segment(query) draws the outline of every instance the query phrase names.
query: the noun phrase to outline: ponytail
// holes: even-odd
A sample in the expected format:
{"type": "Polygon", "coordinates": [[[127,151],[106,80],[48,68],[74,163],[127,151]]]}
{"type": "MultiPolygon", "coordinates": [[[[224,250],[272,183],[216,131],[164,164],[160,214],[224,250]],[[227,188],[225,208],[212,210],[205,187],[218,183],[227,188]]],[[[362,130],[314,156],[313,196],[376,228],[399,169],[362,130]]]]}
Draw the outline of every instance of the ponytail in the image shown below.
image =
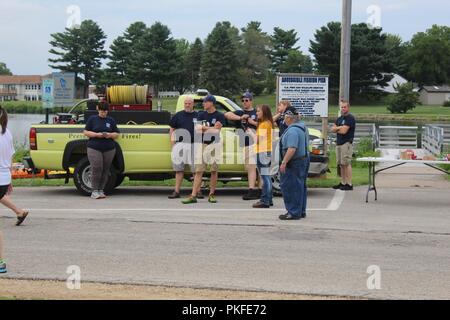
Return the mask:
{"type": "Polygon", "coordinates": [[[0,118],[1,134],[3,134],[6,132],[8,121],[8,117],[7,112],[0,104],[0,118]]]}

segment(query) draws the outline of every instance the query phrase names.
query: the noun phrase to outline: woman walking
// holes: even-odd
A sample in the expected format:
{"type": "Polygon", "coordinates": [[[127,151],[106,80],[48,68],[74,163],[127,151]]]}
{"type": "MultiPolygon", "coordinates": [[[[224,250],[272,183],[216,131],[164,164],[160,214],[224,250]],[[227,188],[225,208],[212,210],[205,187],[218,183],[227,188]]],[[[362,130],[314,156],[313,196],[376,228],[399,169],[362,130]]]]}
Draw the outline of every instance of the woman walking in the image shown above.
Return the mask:
{"type": "Polygon", "coordinates": [[[273,205],[272,192],[272,184],[270,172],[272,151],[272,138],[274,122],[270,108],[268,105],[257,106],[257,115],[258,123],[256,135],[257,168],[263,184],[261,197],[260,201],[253,205],[254,208],[269,208],[273,205]]]}
{"type": "MultiPolygon", "coordinates": [[[[16,226],[20,226],[28,216],[29,212],[23,209],[20,209],[11,201],[10,196],[12,189],[11,171],[12,167],[12,158],[15,152],[11,132],[7,129],[8,119],[7,111],[0,106],[0,127],[1,125],[0,134],[0,203],[15,212],[17,217],[16,226]]],[[[0,230],[0,273],[6,273],[6,264],[3,259],[3,238],[0,230]]]]}
{"type": "Polygon", "coordinates": [[[87,154],[90,164],[92,190],[91,199],[101,199],[106,198],[104,191],[106,185],[109,178],[110,168],[115,155],[115,141],[113,141],[119,137],[119,132],[115,120],[108,116],[109,104],[104,101],[100,101],[97,106],[98,115],[92,116],[88,119],[83,134],[89,138],[87,146],[87,154]]]}

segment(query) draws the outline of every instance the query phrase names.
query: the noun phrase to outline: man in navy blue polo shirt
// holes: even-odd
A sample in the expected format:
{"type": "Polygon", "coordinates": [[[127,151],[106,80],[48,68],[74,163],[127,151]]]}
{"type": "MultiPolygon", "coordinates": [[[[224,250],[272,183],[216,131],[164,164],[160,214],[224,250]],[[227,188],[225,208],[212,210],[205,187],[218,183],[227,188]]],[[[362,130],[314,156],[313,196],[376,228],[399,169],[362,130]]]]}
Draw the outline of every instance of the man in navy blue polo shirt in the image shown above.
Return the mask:
{"type": "Polygon", "coordinates": [[[169,199],[173,199],[180,198],[180,189],[184,177],[185,167],[189,165],[192,173],[194,173],[194,126],[197,121],[198,113],[194,109],[194,99],[191,97],[186,97],[184,101],[184,110],[180,111],[173,116],[169,124],[170,126],[170,133],[172,149],[171,157],[173,170],[175,171],[175,177],[176,179],[174,192],[169,197],[169,199]]]}
{"type": "Polygon", "coordinates": [[[355,117],[349,112],[350,106],[349,102],[341,101],[340,105],[341,115],[334,124],[331,130],[332,132],[337,134],[336,147],[336,155],[337,165],[340,166],[341,178],[341,183],[333,187],[335,189],[339,189],[345,191],[349,191],[353,190],[352,179],[352,169],[351,164],[353,153],[353,143],[356,125],[355,117]]]}
{"type": "Polygon", "coordinates": [[[192,193],[190,197],[182,201],[183,204],[190,204],[197,203],[197,193],[201,186],[203,175],[209,165],[210,168],[210,191],[208,199],[208,202],[213,203],[217,203],[215,196],[215,191],[218,179],[218,166],[222,161],[222,143],[220,139],[220,132],[222,127],[225,123],[225,119],[224,114],[216,110],[215,106],[216,100],[213,95],[207,95],[203,101],[204,111],[199,113],[195,130],[202,134],[202,144],[195,142],[200,146],[196,146],[195,155],[195,175],[192,193]]]}

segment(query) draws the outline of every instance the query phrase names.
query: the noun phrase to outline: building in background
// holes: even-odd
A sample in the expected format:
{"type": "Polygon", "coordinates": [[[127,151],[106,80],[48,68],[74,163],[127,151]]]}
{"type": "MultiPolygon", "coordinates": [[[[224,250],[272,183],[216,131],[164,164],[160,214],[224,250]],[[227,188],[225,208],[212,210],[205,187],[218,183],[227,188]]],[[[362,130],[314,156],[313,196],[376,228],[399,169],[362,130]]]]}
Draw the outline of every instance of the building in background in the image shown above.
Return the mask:
{"type": "Polygon", "coordinates": [[[41,87],[43,78],[45,77],[38,75],[0,75],[0,101],[42,101],[42,89],[41,87]]]}
{"type": "Polygon", "coordinates": [[[423,105],[436,105],[442,106],[446,101],[450,101],[450,86],[446,85],[442,86],[424,86],[419,90],[420,96],[420,100],[423,105]]]}

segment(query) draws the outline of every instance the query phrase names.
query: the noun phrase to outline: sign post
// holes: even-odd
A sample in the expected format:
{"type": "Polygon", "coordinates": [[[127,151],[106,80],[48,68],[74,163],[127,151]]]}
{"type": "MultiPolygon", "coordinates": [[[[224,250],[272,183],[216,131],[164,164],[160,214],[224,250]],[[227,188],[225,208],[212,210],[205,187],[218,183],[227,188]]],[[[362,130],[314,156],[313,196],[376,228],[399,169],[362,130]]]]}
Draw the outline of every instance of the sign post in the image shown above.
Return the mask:
{"type": "Polygon", "coordinates": [[[48,124],[49,122],[49,109],[52,109],[54,106],[54,80],[52,79],[44,79],[42,83],[42,106],[45,110],[46,117],[45,118],[45,123],[48,124]]]}
{"type": "Polygon", "coordinates": [[[324,147],[324,151],[327,155],[328,119],[328,107],[329,85],[329,77],[326,75],[300,74],[277,74],[277,104],[282,100],[288,100],[293,107],[297,108],[303,117],[320,117],[322,120],[322,132],[325,140],[324,147]]]}

